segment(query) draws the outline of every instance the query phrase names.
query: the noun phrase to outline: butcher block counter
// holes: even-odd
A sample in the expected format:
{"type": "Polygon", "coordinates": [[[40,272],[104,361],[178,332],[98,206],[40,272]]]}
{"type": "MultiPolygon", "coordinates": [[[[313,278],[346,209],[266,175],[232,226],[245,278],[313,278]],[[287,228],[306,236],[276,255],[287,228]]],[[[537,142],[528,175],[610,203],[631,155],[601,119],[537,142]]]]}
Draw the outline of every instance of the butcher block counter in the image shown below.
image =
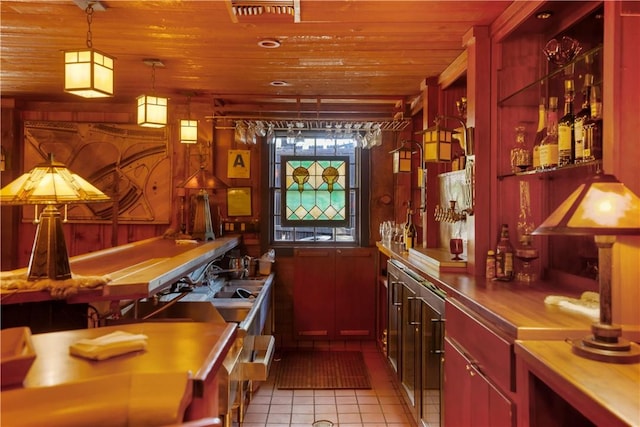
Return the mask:
{"type": "MultiPolygon", "coordinates": [[[[106,419],[103,424],[95,417],[111,408],[113,417],[118,410],[117,396],[128,376],[134,378],[148,377],[137,382],[151,381],[157,386],[153,391],[146,387],[131,390],[125,385],[126,392],[130,394],[126,405],[141,405],[148,410],[147,416],[156,419],[160,414],[169,412],[167,406],[175,405],[174,413],[186,413],[185,419],[197,419],[218,415],[218,384],[217,375],[225,357],[235,345],[237,324],[220,322],[148,322],[88,329],[35,334],[31,338],[37,356],[21,387],[1,391],[0,398],[2,405],[2,424],[15,425],[10,419],[18,420],[20,425],[110,425],[117,418],[106,419]],[[82,339],[95,339],[116,331],[147,335],[147,350],[137,351],[98,361],[70,355],[69,346],[82,339]],[[62,423],[28,423],[29,419],[45,419],[39,411],[50,411],[49,417],[62,423]],[[189,379],[189,384],[177,380],[181,375],[189,379]],[[186,390],[184,384],[191,385],[186,390]],[[170,394],[172,399],[164,398],[170,394]]],[[[138,425],[161,425],[151,421],[138,425]]],[[[165,423],[170,424],[182,421],[178,419],[165,423]]],[[[142,414],[129,415],[139,418],[142,414]]],[[[132,425],[130,421],[124,425],[132,425]]]]}
{"type": "MultiPolygon", "coordinates": [[[[178,280],[205,266],[210,262],[221,256],[239,244],[239,237],[225,237],[205,242],[179,241],[157,237],[77,256],[70,258],[71,274],[87,277],[108,276],[109,280],[107,284],[95,289],[81,289],[74,295],[68,298],[68,302],[89,302],[101,300],[110,300],[133,299],[148,297],[169,286],[178,280]]],[[[7,289],[3,285],[0,295],[2,304],[43,301],[51,299],[51,293],[45,290],[7,289]]],[[[9,273],[20,274],[26,268],[9,273]]]]}

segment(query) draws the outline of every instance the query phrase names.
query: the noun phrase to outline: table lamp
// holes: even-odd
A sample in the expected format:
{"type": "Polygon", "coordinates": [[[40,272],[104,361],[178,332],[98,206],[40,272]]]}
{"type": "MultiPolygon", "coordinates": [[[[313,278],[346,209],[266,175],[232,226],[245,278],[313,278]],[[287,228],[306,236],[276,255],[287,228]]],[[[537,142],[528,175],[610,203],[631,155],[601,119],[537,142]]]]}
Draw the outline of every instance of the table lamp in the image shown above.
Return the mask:
{"type": "Polygon", "coordinates": [[[207,190],[225,189],[229,187],[214,175],[207,171],[202,164],[199,169],[182,183],[177,187],[188,189],[195,189],[199,190],[196,198],[196,203],[194,215],[194,224],[191,234],[192,238],[204,241],[215,240],[211,218],[209,198],[207,190]]]}
{"type": "Polygon", "coordinates": [[[64,164],[55,161],[51,153],[47,161],[37,165],[30,171],[24,174],[4,187],[0,191],[0,203],[14,205],[45,205],[45,208],[36,220],[38,224],[28,267],[28,280],[36,280],[47,278],[54,280],[65,280],[71,278],[71,274],[60,212],[56,206],[60,204],[105,202],[111,199],[84,179],[68,170],[64,164]]]}
{"type": "Polygon", "coordinates": [[[591,330],[593,335],[572,342],[572,352],[586,358],[613,363],[635,363],[640,361],[640,346],[621,337],[621,327],[612,323],[611,272],[611,258],[612,247],[618,235],[640,235],[640,199],[612,175],[597,173],[574,191],[533,233],[537,235],[593,235],[598,248],[600,307],[599,321],[592,324],[591,330]]]}

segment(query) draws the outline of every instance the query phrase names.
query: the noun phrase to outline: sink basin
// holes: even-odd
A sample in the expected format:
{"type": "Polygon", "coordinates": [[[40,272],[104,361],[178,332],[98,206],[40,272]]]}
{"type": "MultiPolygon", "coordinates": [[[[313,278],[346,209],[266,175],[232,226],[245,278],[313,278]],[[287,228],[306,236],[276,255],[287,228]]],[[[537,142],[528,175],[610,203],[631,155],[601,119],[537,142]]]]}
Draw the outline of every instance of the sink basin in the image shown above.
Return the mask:
{"type": "Polygon", "coordinates": [[[213,305],[226,322],[236,322],[240,323],[245,320],[249,312],[253,306],[253,301],[235,298],[215,298],[211,301],[213,305]]]}

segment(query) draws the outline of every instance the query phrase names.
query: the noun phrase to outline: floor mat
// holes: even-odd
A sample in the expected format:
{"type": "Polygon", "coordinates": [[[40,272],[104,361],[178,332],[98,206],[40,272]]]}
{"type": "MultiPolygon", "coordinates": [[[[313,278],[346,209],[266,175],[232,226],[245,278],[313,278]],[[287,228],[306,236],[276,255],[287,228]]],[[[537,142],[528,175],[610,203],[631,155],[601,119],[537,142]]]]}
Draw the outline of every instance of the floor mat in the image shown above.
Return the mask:
{"type": "Polygon", "coordinates": [[[362,353],[357,351],[295,351],[283,352],[276,381],[277,389],[371,389],[369,374],[362,353]]]}

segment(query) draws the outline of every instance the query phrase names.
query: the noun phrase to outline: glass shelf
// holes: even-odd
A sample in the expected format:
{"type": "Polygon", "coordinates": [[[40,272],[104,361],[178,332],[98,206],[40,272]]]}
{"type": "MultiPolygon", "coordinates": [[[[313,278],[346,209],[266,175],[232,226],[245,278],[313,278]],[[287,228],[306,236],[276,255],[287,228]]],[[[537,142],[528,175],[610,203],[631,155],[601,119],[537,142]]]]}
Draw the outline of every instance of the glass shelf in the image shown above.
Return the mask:
{"type": "Polygon", "coordinates": [[[502,174],[498,175],[498,179],[500,180],[511,177],[524,176],[539,176],[540,178],[547,177],[552,177],[561,173],[568,170],[593,167],[595,171],[601,170],[602,166],[602,160],[595,160],[593,161],[587,162],[542,170],[530,170],[521,172],[513,173],[502,174]]]}
{"type": "MultiPolygon", "coordinates": [[[[521,104],[520,95],[528,93],[532,89],[538,88],[543,86],[548,82],[565,76],[565,70],[569,70],[569,67],[574,66],[581,71],[586,70],[586,58],[590,57],[593,61],[592,66],[599,68],[602,61],[602,44],[590,49],[579,55],[572,61],[564,66],[558,68],[546,75],[519,89],[515,92],[499,100],[499,105],[504,106],[517,105],[521,104]]],[[[537,91],[534,100],[540,100],[537,91]]],[[[572,74],[578,75],[578,70],[572,74]]],[[[599,79],[594,83],[600,84],[599,79]]],[[[529,102],[525,102],[527,105],[529,102]]]]}

